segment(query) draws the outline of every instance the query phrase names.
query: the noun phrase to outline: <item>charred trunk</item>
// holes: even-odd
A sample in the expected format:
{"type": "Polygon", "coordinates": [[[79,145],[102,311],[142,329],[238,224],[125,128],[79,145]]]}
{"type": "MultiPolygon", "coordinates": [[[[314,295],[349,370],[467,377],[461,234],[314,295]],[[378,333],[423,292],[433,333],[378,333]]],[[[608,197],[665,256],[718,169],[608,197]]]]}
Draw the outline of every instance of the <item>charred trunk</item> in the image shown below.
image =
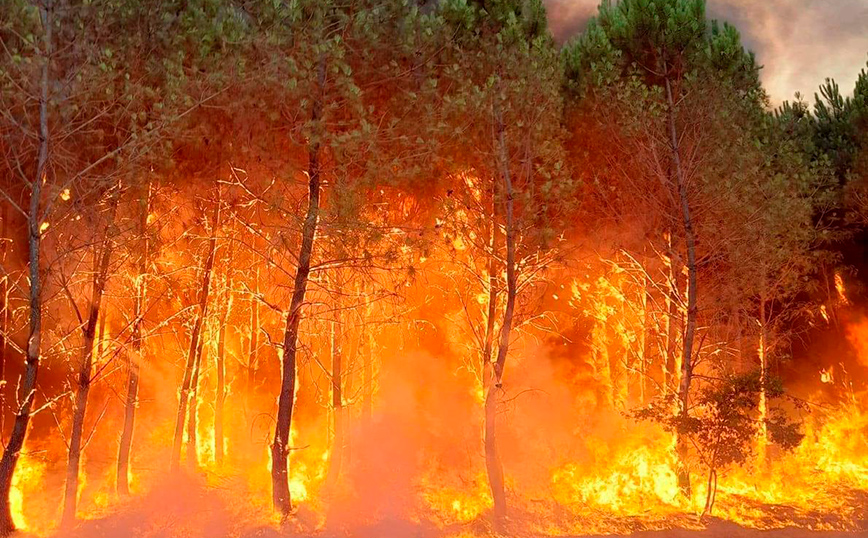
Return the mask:
{"type": "MultiPolygon", "coordinates": [[[[341,345],[341,323],[336,320],[331,323],[331,346],[332,366],[331,383],[333,426],[333,436],[331,449],[329,457],[329,465],[327,483],[333,487],[338,481],[340,477],[345,440],[344,431],[343,400],[343,357],[341,345]]],[[[337,311],[336,316],[341,315],[337,311]]]]}
{"type": "Polygon", "coordinates": [[[760,297],[759,322],[759,339],[757,351],[760,364],[760,389],[758,406],[759,416],[758,420],[759,424],[757,445],[758,453],[758,462],[763,466],[768,455],[768,429],[767,425],[768,413],[768,405],[766,388],[768,376],[768,335],[767,304],[765,280],[763,280],[760,297]]]}
{"type": "MultiPolygon", "coordinates": [[[[9,296],[9,275],[4,273],[0,279],[0,431],[4,431],[5,422],[6,396],[6,372],[7,336],[9,328],[8,302],[9,296]]],[[[3,223],[0,250],[0,263],[5,264],[7,256],[9,244],[11,240],[9,237],[9,206],[4,204],[2,217],[3,223]]]]}
{"type": "MultiPolygon", "coordinates": [[[[374,340],[372,332],[370,327],[366,325],[364,329],[366,340],[366,344],[362,360],[363,360],[363,381],[363,398],[361,416],[363,426],[369,426],[372,415],[373,383],[373,366],[374,340]]],[[[370,308],[369,310],[369,319],[370,317],[370,308]]]]}
{"type": "Polygon", "coordinates": [[[715,468],[711,468],[708,475],[707,484],[706,502],[702,513],[700,519],[704,518],[707,515],[711,515],[716,497],[717,483],[717,473],[715,468]]]}
{"type": "Polygon", "coordinates": [[[94,275],[92,283],[92,291],[88,314],[83,331],[83,344],[78,373],[73,412],[72,427],[69,443],[64,502],[61,521],[62,525],[68,525],[74,522],[76,515],[79,472],[84,422],[91,381],[94,354],[99,352],[95,345],[96,331],[100,320],[101,305],[108,278],[108,273],[112,249],[112,240],[111,236],[120,193],[120,184],[112,195],[109,221],[106,226],[100,252],[94,252],[94,275]]]}
{"type": "Polygon", "coordinates": [[[136,294],[134,302],[134,317],[132,329],[132,340],[131,344],[133,352],[128,361],[129,368],[122,434],[120,439],[117,472],[117,490],[120,495],[129,495],[129,468],[138,399],[139,380],[143,349],[143,328],[145,304],[147,292],[147,276],[149,256],[149,243],[147,235],[147,222],[150,209],[150,185],[147,185],[140,200],[139,229],[141,248],[135,284],[136,288],[136,294]]]}
{"type": "Polygon", "coordinates": [[[254,272],[254,288],[250,300],[250,310],[251,308],[249,343],[246,386],[247,384],[247,407],[252,413],[253,407],[252,397],[254,393],[256,371],[258,362],[259,344],[259,301],[258,297],[259,289],[259,268],[257,267],[254,272]]]}
{"type": "Polygon", "coordinates": [[[696,329],[697,307],[697,276],[696,239],[692,220],[686,180],[682,165],[676,119],[675,105],[670,80],[666,77],[666,89],[670,143],[681,215],[685,238],[685,246],[687,254],[687,302],[686,325],[684,334],[681,369],[681,376],[679,387],[680,413],[686,416],[689,400],[689,390],[691,385],[694,341],[696,329]]]}
{"type": "Polygon", "coordinates": [[[42,320],[42,296],[40,266],[41,244],[41,195],[42,179],[47,173],[50,134],[48,113],[50,56],[52,52],[52,32],[54,27],[53,10],[53,0],[46,0],[41,6],[41,17],[45,33],[43,51],[39,100],[39,146],[36,173],[31,181],[29,208],[27,217],[29,288],[29,332],[26,347],[23,380],[19,383],[18,406],[11,433],[0,460],[0,536],[10,536],[15,530],[11,510],[10,495],[13,476],[28,429],[34,399],[40,361],[42,320]]]}
{"type": "Polygon", "coordinates": [[[497,246],[496,203],[495,199],[496,187],[493,181],[490,196],[491,222],[489,226],[489,251],[487,284],[488,288],[488,301],[486,313],[486,323],[480,372],[481,378],[481,388],[484,395],[490,375],[489,370],[492,360],[498,292],[497,285],[497,269],[496,252],[497,246]]]}
{"type": "Polygon", "coordinates": [[[667,308],[666,319],[666,352],[664,368],[664,389],[667,394],[677,394],[678,378],[679,380],[678,368],[680,360],[678,349],[678,338],[681,331],[682,319],[680,306],[681,302],[681,266],[678,262],[678,257],[675,251],[671,233],[666,234],[668,281],[666,303],[667,308]]]}
{"type": "Polygon", "coordinates": [[[644,406],[648,399],[648,348],[647,344],[648,338],[649,317],[648,312],[648,298],[650,291],[647,273],[642,275],[642,285],[640,291],[640,298],[639,327],[637,333],[636,354],[637,352],[637,366],[639,379],[638,386],[638,404],[644,406]]]}
{"type": "MultiPolygon", "coordinates": [[[[283,344],[281,387],[278,400],[278,413],[271,450],[272,454],[272,468],[273,506],[285,517],[291,512],[292,506],[289,485],[288,461],[291,423],[295,397],[296,361],[299,325],[311,266],[311,260],[318,221],[321,171],[320,154],[321,150],[319,138],[315,135],[309,143],[308,160],[308,207],[302,230],[301,244],[290,306],[287,315],[283,344]]],[[[326,63],[325,54],[320,55],[317,78],[318,94],[312,103],[311,116],[312,123],[317,127],[321,119],[326,78],[326,63]]]]}
{"type": "MultiPolygon", "coordinates": [[[[682,359],[678,395],[680,416],[684,419],[688,416],[689,396],[693,372],[693,352],[697,313],[697,276],[696,239],[692,220],[686,179],[682,165],[676,121],[676,106],[673,95],[671,81],[667,75],[665,82],[670,147],[673,163],[684,234],[687,257],[687,291],[686,324],[683,341],[682,359]]],[[[690,488],[689,479],[689,472],[686,461],[687,446],[681,435],[678,440],[679,466],[679,480],[682,490],[688,492],[690,488]]]]}
{"type": "Polygon", "coordinates": [[[492,381],[487,389],[485,400],[485,437],[484,441],[486,461],[486,467],[493,498],[495,527],[502,530],[507,511],[504,478],[497,440],[497,397],[502,387],[503,372],[509,348],[517,290],[513,212],[514,211],[512,182],[505,138],[505,128],[501,110],[496,106],[495,114],[499,167],[504,189],[505,205],[506,264],[507,282],[507,295],[501,328],[497,356],[492,368],[492,381]]]}
{"type": "Polygon", "coordinates": [[[189,397],[187,416],[187,434],[186,461],[188,468],[192,471],[198,467],[198,411],[199,397],[200,375],[202,367],[205,339],[200,332],[199,342],[194,363],[193,372],[189,397]]]}
{"type": "MultiPolygon", "coordinates": [[[[222,317],[218,331],[217,354],[215,360],[215,364],[217,381],[215,403],[214,428],[214,448],[215,460],[218,465],[222,465],[224,458],[224,410],[226,394],[225,367],[226,330],[232,304],[231,285],[231,277],[227,269],[226,282],[225,301],[222,317]]],[[[231,265],[231,256],[227,264],[228,269],[231,265]]]]}
{"type": "MultiPolygon", "coordinates": [[[[202,284],[199,295],[198,313],[194,324],[180,393],[178,410],[176,419],[170,465],[173,471],[177,471],[180,466],[180,460],[184,437],[184,427],[186,420],[189,400],[201,348],[200,342],[204,321],[206,317],[211,276],[216,252],[217,240],[216,235],[220,217],[220,203],[219,198],[215,203],[213,228],[209,243],[209,249],[203,270],[202,284]]],[[[195,454],[195,439],[193,441],[192,450],[195,454]]],[[[188,455],[190,450],[190,444],[188,439],[188,455]]]]}

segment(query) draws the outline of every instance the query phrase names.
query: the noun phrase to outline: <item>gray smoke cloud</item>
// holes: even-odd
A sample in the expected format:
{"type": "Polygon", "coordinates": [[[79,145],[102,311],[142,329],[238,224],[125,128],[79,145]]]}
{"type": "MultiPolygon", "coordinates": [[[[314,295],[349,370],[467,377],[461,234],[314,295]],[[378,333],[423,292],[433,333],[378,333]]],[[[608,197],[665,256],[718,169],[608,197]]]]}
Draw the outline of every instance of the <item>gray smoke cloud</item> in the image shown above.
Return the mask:
{"type": "MultiPolygon", "coordinates": [[[[868,0],[708,0],[708,10],[711,17],[731,22],[739,29],[748,48],[755,52],[759,63],[764,66],[762,72],[763,82],[774,103],[790,99],[798,92],[810,97],[827,77],[835,78],[844,92],[851,92],[858,74],[868,60],[868,0]]],[[[546,0],[551,30],[561,42],[583,30],[589,17],[595,13],[599,0],[546,0]]]]}

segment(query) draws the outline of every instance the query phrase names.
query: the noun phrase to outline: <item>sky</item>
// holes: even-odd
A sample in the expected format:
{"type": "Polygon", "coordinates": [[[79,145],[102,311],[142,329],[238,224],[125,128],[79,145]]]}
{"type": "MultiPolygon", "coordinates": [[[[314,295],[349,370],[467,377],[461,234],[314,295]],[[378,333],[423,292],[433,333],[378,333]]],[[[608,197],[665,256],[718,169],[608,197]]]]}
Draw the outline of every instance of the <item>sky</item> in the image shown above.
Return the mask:
{"type": "MultiPolygon", "coordinates": [[[[707,0],[709,17],[730,21],[738,28],[747,47],[754,52],[763,68],[761,72],[764,85],[774,104],[791,99],[797,91],[811,100],[819,85],[828,77],[834,78],[846,95],[851,93],[859,72],[868,62],[868,0],[707,0]]],[[[547,6],[551,30],[561,42],[582,30],[587,20],[595,11],[600,0],[544,0],[547,6]]]]}

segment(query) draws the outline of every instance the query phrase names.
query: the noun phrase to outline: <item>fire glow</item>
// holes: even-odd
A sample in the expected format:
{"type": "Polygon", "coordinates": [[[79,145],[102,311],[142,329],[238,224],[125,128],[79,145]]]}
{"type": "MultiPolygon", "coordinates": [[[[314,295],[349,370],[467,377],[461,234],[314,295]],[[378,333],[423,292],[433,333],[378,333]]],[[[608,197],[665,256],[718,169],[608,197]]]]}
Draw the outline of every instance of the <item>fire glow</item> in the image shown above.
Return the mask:
{"type": "Polygon", "coordinates": [[[0,13],[0,438],[0,537],[249,538],[303,536],[469,538],[619,535],[648,531],[754,536],[779,528],[847,534],[868,531],[868,287],[860,251],[868,225],[868,74],[863,71],[850,98],[829,79],[809,106],[801,97],[772,111],[756,61],[733,26],[707,18],[704,0],[604,0],[586,29],[566,44],[553,40],[542,0],[295,0],[291,2],[9,0],[0,13]]]}

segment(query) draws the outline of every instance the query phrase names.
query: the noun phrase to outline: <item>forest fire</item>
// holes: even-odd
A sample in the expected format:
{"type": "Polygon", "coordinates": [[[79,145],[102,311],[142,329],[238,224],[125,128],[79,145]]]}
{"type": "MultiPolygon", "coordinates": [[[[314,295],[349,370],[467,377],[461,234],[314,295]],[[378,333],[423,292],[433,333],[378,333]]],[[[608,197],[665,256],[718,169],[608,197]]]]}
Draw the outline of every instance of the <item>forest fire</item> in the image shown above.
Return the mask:
{"type": "Polygon", "coordinates": [[[827,531],[836,537],[868,531],[868,291],[862,247],[868,228],[868,72],[863,71],[851,96],[827,80],[811,105],[799,98],[772,109],[756,61],[733,26],[707,18],[704,0],[603,1],[585,30],[561,45],[551,36],[542,0],[301,0],[290,2],[8,0],[0,11],[0,386],[0,537],[254,538],[283,536],[546,537],[681,531],[702,536],[754,535],[768,530],[827,531]]]}

